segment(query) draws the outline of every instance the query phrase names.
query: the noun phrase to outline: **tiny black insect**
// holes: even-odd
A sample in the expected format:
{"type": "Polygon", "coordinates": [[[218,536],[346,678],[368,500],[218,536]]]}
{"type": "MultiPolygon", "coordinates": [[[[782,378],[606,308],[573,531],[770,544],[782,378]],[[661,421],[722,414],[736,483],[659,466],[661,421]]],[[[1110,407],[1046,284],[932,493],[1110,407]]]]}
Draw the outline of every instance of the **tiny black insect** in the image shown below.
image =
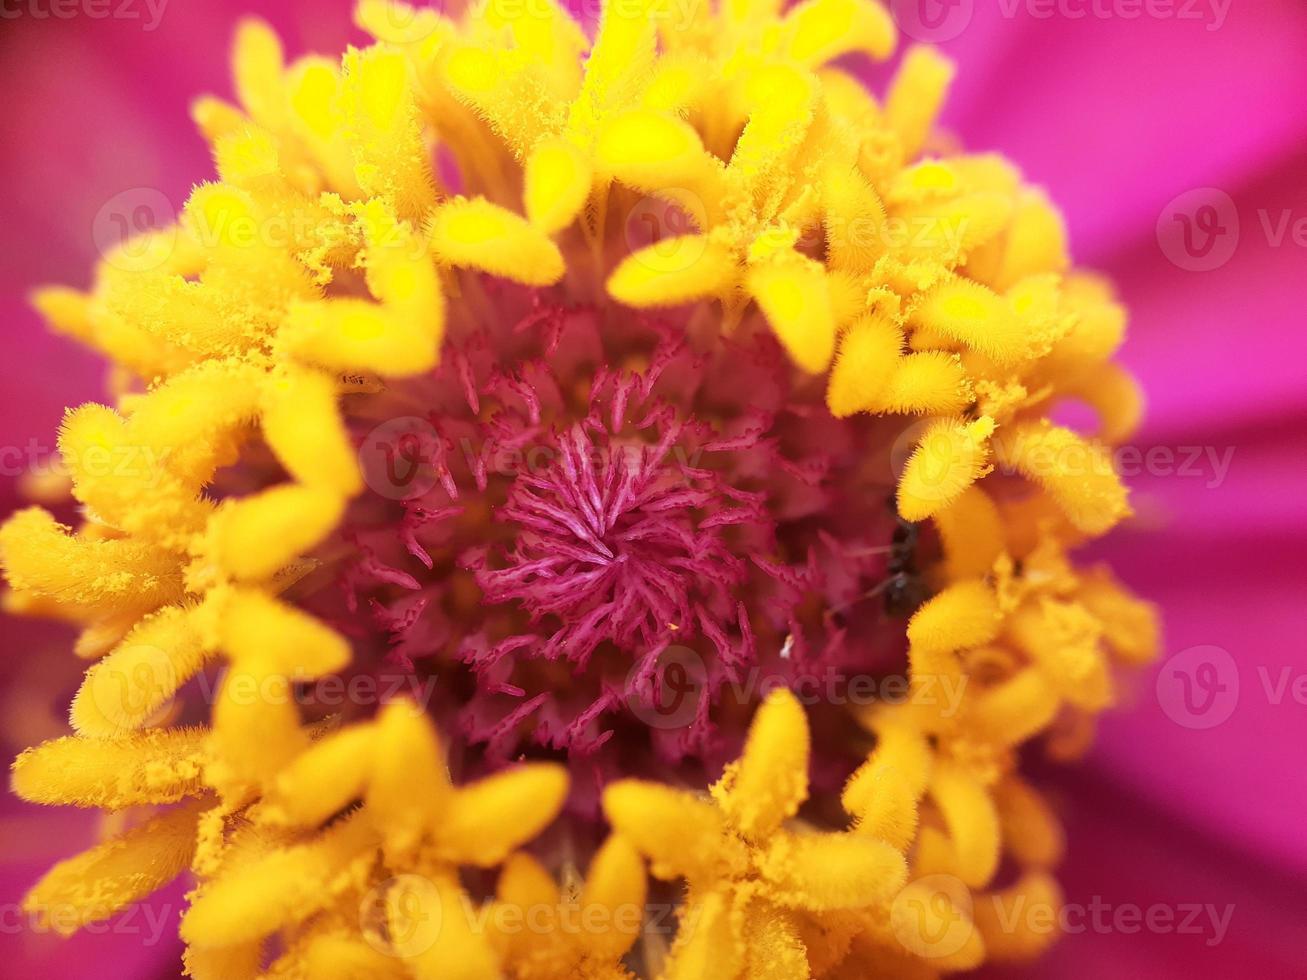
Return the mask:
{"type": "Polygon", "coordinates": [[[909,616],[925,601],[929,593],[917,564],[918,525],[905,520],[898,515],[895,499],[892,495],[888,499],[888,505],[895,517],[896,527],[892,534],[887,563],[888,579],[884,586],[884,606],[887,614],[893,616],[909,616]]]}
{"type": "Polygon", "coordinates": [[[908,617],[923,604],[930,594],[917,563],[918,526],[901,518],[897,512],[894,497],[888,498],[888,505],[895,518],[896,525],[888,545],[862,549],[861,556],[886,554],[886,577],[871,589],[827,613],[832,623],[842,628],[847,624],[846,610],[867,600],[880,597],[886,614],[893,617],[908,617]]]}

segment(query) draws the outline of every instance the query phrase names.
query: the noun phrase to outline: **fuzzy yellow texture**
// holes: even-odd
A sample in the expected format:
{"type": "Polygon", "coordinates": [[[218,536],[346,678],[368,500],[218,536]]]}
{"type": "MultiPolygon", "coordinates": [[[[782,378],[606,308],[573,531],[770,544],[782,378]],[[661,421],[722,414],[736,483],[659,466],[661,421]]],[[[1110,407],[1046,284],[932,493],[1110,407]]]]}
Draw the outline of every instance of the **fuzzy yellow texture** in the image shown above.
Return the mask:
{"type": "Polygon", "coordinates": [[[744,755],[706,797],[652,784],[617,783],[603,801],[618,834],[594,860],[579,899],[607,909],[644,902],[644,859],[656,878],[685,878],[689,892],[665,977],[854,975],[974,966],[986,954],[1026,958],[1042,941],[998,929],[981,900],[1005,851],[1026,871],[1011,894],[1055,903],[1056,820],[1016,772],[1015,749],[1060,721],[1085,725],[1112,700],[1114,665],[1146,663],[1159,646],[1156,614],[1103,571],[1077,573],[1064,551],[1130,513],[1108,451],[1139,421],[1141,396],[1112,358],[1123,337],[1125,314],[1103,281],[1072,269],[1058,212],[1002,158],[953,152],[933,127],[953,70],[930,48],[910,48],[883,104],[831,61],[850,52],[885,59],[897,45],[893,20],[875,0],[805,0],[786,11],[749,0],[678,5],[648,0],[606,6],[594,42],[554,3],[474,5],[457,17],[380,0],[362,0],[355,17],[377,42],[333,60],[312,55],[287,64],[278,38],[257,20],[241,24],[232,58],[238,105],[204,97],[193,116],[213,148],[219,180],[194,190],[175,222],[107,253],[89,291],[43,288],[33,299],[53,328],[99,351],[120,369],[117,404],[70,411],[59,437],[86,523],[68,529],[37,507],[15,514],[0,531],[11,608],[57,613],[84,625],[77,652],[97,658],[71,708],[76,735],[28,751],[15,763],[14,788],[26,799],[113,809],[186,803],[54,869],[28,901],[69,903],[89,923],[163,884],[192,860],[200,882],[183,925],[191,976],[254,977],[266,936],[282,940],[269,976],[619,977],[633,934],[509,936],[449,928],[424,950],[383,956],[359,934],[357,904],[386,875],[421,874],[426,892],[383,895],[392,931],[416,914],[462,915],[458,866],[504,866],[495,903],[569,902],[519,847],[559,812],[567,776],[552,766],[525,767],[465,788],[449,784],[432,724],[402,704],[369,722],[328,734],[304,729],[293,708],[241,699],[240,682],[277,686],[341,669],[350,653],[343,637],[277,598],[288,569],[330,533],[361,482],[340,399],[358,379],[413,376],[437,363],[451,287],[467,269],[542,288],[570,271],[555,238],[575,230],[591,245],[611,300],[633,307],[715,302],[727,329],[756,308],[802,371],[828,375],[828,403],[834,415],[901,413],[926,420],[897,487],[901,515],[938,524],[945,555],[938,593],[909,625],[913,700],[860,716],[876,746],[845,789],[848,832],[813,834],[794,819],[807,794],[808,732],[802,707],[781,693],[759,708],[744,755]],[[944,872],[978,897],[955,950],[928,949],[904,924],[900,886],[944,872]],[[605,256],[611,212],[644,196],[684,211],[688,232],[632,255],[605,256]],[[205,486],[259,436],[290,477],[284,485],[215,505],[205,486]],[[209,729],[165,728],[170,698],[213,657],[229,665],[209,729]],[[1102,419],[1094,440],[1049,424],[1048,412],[1065,399],[1086,402],[1102,419]],[[429,166],[431,144],[448,147],[465,177],[466,196],[447,195],[429,166]],[[997,503],[986,490],[993,472],[1025,482],[1029,504],[997,503]],[[923,696],[950,683],[959,701],[923,696]]]}

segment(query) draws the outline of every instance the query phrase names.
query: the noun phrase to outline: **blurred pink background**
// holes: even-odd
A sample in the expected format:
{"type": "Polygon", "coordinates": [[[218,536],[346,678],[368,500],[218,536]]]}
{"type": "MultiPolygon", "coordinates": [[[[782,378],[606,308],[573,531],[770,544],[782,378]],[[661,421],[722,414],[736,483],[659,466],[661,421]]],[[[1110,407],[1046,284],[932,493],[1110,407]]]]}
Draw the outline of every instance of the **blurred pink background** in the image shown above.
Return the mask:
{"type": "MultiPolygon", "coordinates": [[[[1134,442],[1150,461],[1132,480],[1139,519],[1096,548],[1132,586],[1165,608],[1166,652],[1119,712],[1108,716],[1089,765],[1049,775],[1071,839],[1062,878],[1071,904],[1108,909],[1098,929],[1090,915],[1038,965],[1002,975],[1088,978],[1157,975],[1307,977],[1307,606],[1307,337],[1303,302],[1307,244],[1307,4],[1290,0],[897,0],[892,9],[908,37],[940,42],[961,68],[945,120],[972,150],[1001,150],[1048,190],[1067,214],[1076,261],[1112,275],[1133,315],[1124,357],[1150,395],[1149,420],[1134,442]],[[1115,909],[1172,909],[1173,927],[1132,929],[1115,909]],[[1177,927],[1198,906],[1190,930],[1177,927]]],[[[0,123],[0,223],[5,259],[0,275],[0,362],[9,369],[0,393],[0,511],[16,506],[13,480],[33,454],[48,453],[64,405],[97,397],[103,370],[95,358],[44,332],[24,294],[45,281],[86,286],[96,253],[92,229],[105,202],[131,188],[158,188],[176,207],[213,168],[186,112],[192,96],[208,91],[228,96],[227,51],[237,16],[258,12],[278,27],[292,55],[361,41],[344,2],[114,0],[106,6],[136,18],[95,17],[105,4],[51,4],[49,0],[2,0],[0,89],[9,95],[0,123]]],[[[129,923],[66,943],[29,932],[16,902],[51,861],[90,843],[93,826],[85,814],[33,808],[5,799],[0,810],[0,971],[9,976],[161,978],[178,975],[175,925],[181,889],[156,897],[129,923]]],[[[0,654],[0,735],[6,760],[33,741],[59,734],[78,672],[59,628],[5,621],[0,654]]]]}

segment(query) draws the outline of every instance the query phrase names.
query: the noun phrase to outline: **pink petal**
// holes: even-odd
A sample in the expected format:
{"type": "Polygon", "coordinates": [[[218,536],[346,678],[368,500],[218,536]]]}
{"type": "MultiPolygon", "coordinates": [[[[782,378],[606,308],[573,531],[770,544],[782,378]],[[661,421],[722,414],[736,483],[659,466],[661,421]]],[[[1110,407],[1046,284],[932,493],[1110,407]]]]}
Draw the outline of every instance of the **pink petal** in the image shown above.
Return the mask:
{"type": "Polygon", "coordinates": [[[1095,759],[1128,786],[1184,821],[1284,867],[1307,873],[1307,837],[1303,836],[1301,815],[1307,805],[1307,776],[1302,768],[1301,747],[1307,743],[1307,670],[1302,661],[1300,637],[1307,635],[1307,614],[1301,598],[1307,586],[1301,523],[1228,533],[1219,521],[1178,525],[1175,534],[1122,533],[1102,550],[1139,592],[1162,604],[1167,639],[1160,666],[1140,677],[1120,710],[1104,719],[1095,759]]]}
{"type": "MultiPolygon", "coordinates": [[[[1285,980],[1302,976],[1303,949],[1307,934],[1301,910],[1307,902],[1307,888],[1285,868],[1259,861],[1226,840],[1196,832],[1122,786],[1110,775],[1073,771],[1055,777],[1054,799],[1065,816],[1069,839],[1068,856],[1058,875],[1068,904],[1061,915],[1068,929],[1045,956],[1029,968],[985,969],[978,976],[996,978],[1073,977],[1079,980],[1118,980],[1125,977],[1256,977],[1260,980],[1285,980]]],[[[1017,916],[1024,911],[1014,905],[1008,911],[1017,916]]]]}
{"type": "MultiPolygon", "coordinates": [[[[1192,187],[1235,183],[1300,145],[1307,130],[1307,102],[1291,94],[1307,89],[1307,8],[1295,0],[1271,0],[1255,5],[1232,3],[1222,21],[1209,0],[1175,0],[1173,11],[1191,11],[1196,17],[1148,17],[1150,6],[1098,0],[999,0],[998,4],[978,3],[972,23],[946,50],[956,49],[960,71],[946,119],[954,125],[969,148],[998,150],[1022,164],[1031,180],[1047,187],[1068,216],[1076,256],[1093,257],[1148,227],[1173,195],[1192,187]],[[1049,9],[1087,12],[1082,18],[1034,15],[1049,9]]],[[[965,10],[967,0],[952,5],[965,10]]]]}
{"type": "MultiPolygon", "coordinates": [[[[1301,280],[1307,252],[1307,189],[1301,178],[1307,155],[1286,158],[1260,181],[1231,188],[1228,201],[1216,196],[1196,195],[1186,207],[1191,223],[1202,219],[1198,212],[1209,205],[1221,231],[1214,236],[1195,227],[1189,244],[1199,250],[1215,237],[1208,260],[1229,259],[1211,271],[1189,271],[1202,263],[1184,251],[1184,238],[1158,238],[1154,225],[1136,230],[1136,245],[1107,262],[1106,271],[1116,280],[1131,315],[1131,326],[1122,360],[1136,372],[1149,398],[1148,431],[1167,441],[1264,420],[1303,418],[1307,408],[1307,336],[1302,329],[1301,280]]],[[[1173,228],[1183,231],[1183,222],[1170,217],[1173,228]]],[[[1160,210],[1153,222],[1169,223],[1160,210]]]]}

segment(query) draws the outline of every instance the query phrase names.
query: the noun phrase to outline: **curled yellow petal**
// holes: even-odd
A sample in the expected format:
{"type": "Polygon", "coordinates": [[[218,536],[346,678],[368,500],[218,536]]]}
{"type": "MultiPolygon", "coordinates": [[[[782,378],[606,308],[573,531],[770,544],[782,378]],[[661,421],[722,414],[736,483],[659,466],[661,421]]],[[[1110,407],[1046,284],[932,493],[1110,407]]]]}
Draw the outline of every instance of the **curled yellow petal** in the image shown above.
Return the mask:
{"type": "Polygon", "coordinates": [[[212,711],[213,727],[210,737],[211,763],[205,771],[206,783],[227,794],[237,795],[270,784],[290,762],[308,746],[308,736],[301,727],[293,686],[286,674],[262,657],[253,656],[229,667],[221,683],[212,711]]]}
{"type": "Polygon", "coordinates": [[[48,512],[36,506],[13,513],[0,529],[0,565],[11,588],[50,599],[63,606],[117,612],[135,609],[143,613],[181,598],[181,573],[174,556],[132,540],[95,540],[71,534],[71,528],[58,524],[48,512]]]}
{"type": "Polygon", "coordinates": [[[136,805],[171,803],[200,793],[205,729],[194,728],[149,731],[114,740],[66,737],[46,742],[21,754],[14,762],[11,787],[16,795],[31,802],[98,807],[111,810],[136,805]]]}
{"type": "Polygon", "coordinates": [[[971,580],[950,585],[927,601],[913,616],[908,625],[908,639],[913,648],[946,650],[973,647],[990,641],[997,635],[1000,624],[999,608],[993,590],[981,581],[971,580]]]}
{"type": "Polygon", "coordinates": [[[901,853],[887,843],[864,835],[832,833],[807,833],[803,834],[779,834],[774,837],[762,862],[762,873],[774,887],[776,899],[787,905],[816,911],[821,910],[859,908],[887,899],[901,888],[907,876],[907,864],[901,853]]]}
{"type": "Polygon", "coordinates": [[[593,173],[589,161],[574,144],[564,140],[554,139],[544,141],[534,149],[525,164],[524,183],[524,203],[528,220],[547,234],[557,233],[571,223],[581,211],[589,195],[593,173]]]}
{"type": "Polygon", "coordinates": [[[653,875],[667,879],[683,876],[695,878],[704,876],[714,867],[719,856],[719,841],[725,827],[721,812],[713,805],[688,793],[655,783],[633,780],[619,780],[605,790],[603,801],[604,813],[616,831],[624,836],[650,861],[653,875]]]}
{"type": "Polygon", "coordinates": [[[788,55],[804,65],[818,66],[852,51],[864,52],[878,59],[887,58],[893,51],[898,36],[895,24],[886,8],[875,0],[805,0],[788,11],[782,26],[788,55]]]}
{"type": "Polygon", "coordinates": [[[268,822],[299,827],[316,827],[363,795],[371,769],[377,733],[372,725],[354,725],[326,735],[299,755],[279,773],[264,798],[268,822]]]}
{"type": "Polygon", "coordinates": [[[1027,334],[1019,317],[1014,313],[1005,299],[983,285],[969,279],[955,278],[947,280],[929,292],[910,312],[910,322],[982,353],[1001,364],[1011,364],[1027,356],[1029,352],[1027,334]]]}
{"type": "Polygon", "coordinates": [[[719,179],[720,165],[704,149],[698,134],[689,124],[669,114],[646,109],[628,111],[610,120],[601,131],[596,152],[600,170],[645,193],[672,188],[684,188],[699,194],[706,204],[711,197],[709,191],[719,179]]]}
{"type": "Polygon", "coordinates": [[[930,793],[941,812],[955,848],[958,876],[970,887],[986,886],[996,871],[1000,854],[1000,837],[997,810],[989,793],[974,777],[955,765],[943,764],[936,767],[931,780],[930,793]]]}
{"type": "Polygon", "coordinates": [[[255,661],[273,664],[283,673],[301,680],[314,678],[338,671],[350,661],[349,643],[336,632],[310,615],[254,589],[242,589],[235,593],[225,607],[222,619],[222,645],[234,662],[255,661]]]}
{"type": "Polygon", "coordinates": [[[438,347],[430,332],[419,328],[412,317],[381,304],[353,297],[298,303],[290,309],[283,330],[285,340],[294,352],[308,361],[334,370],[371,372],[398,377],[424,373],[436,364],[438,347]]]}
{"type": "Polygon", "coordinates": [[[1006,888],[978,897],[973,910],[974,922],[983,939],[988,958],[995,963],[1018,963],[1027,962],[1039,956],[1058,938],[1061,930],[1063,895],[1055,879],[1048,873],[1032,872],[1022,876],[1018,881],[1006,888]]]}
{"type": "Polygon", "coordinates": [[[831,371],[827,394],[827,403],[833,415],[841,418],[866,410],[875,410],[886,402],[886,390],[901,362],[902,332],[891,323],[878,317],[865,317],[851,325],[841,337],[838,356],[831,371]]]}
{"type": "Polygon", "coordinates": [[[978,486],[973,485],[963,492],[947,507],[937,512],[933,519],[940,532],[949,576],[954,581],[969,578],[977,578],[987,575],[1005,548],[1005,530],[997,508],[990,497],[978,486]]]}
{"type": "Polygon", "coordinates": [[[371,740],[370,779],[366,796],[368,807],[381,830],[388,853],[402,855],[411,852],[429,832],[445,823],[451,792],[442,750],[433,723],[418,706],[407,700],[399,700],[384,706],[378,719],[375,737],[371,740]]]}
{"type": "Polygon", "coordinates": [[[950,505],[979,478],[988,471],[989,439],[995,428],[993,420],[984,416],[971,423],[947,419],[938,420],[927,429],[905,465],[897,490],[897,505],[899,514],[908,521],[924,520],[950,505]]]}
{"type": "Polygon", "coordinates": [[[605,911],[596,929],[588,938],[588,945],[595,955],[609,959],[618,959],[628,951],[639,935],[641,918],[630,913],[644,908],[647,890],[647,878],[643,862],[634,847],[622,837],[613,834],[596,853],[588,870],[580,898],[581,908],[599,909],[605,911]]]}
{"type": "Polygon", "coordinates": [[[286,111],[284,85],[282,80],[283,54],[279,38],[267,23],[259,19],[250,17],[242,19],[237,28],[232,55],[232,69],[237,95],[242,105],[252,118],[262,126],[276,128],[283,123],[286,111]]]}
{"type": "Polygon", "coordinates": [[[186,868],[195,849],[195,829],[200,812],[210,803],[197,801],[177,806],[130,830],[54,866],[23,899],[23,909],[39,923],[65,937],[90,924],[104,920],[131,903],[140,900],[172,880],[186,868]]]}
{"type": "Polygon", "coordinates": [[[731,909],[724,895],[720,893],[707,893],[687,906],[664,972],[664,980],[707,980],[718,977],[736,977],[743,966],[743,945],[739,940],[732,925],[731,909]],[[693,928],[685,928],[686,922],[693,922],[693,928]]]}
{"type": "Polygon", "coordinates": [[[794,814],[808,795],[809,731],[805,711],[796,697],[786,689],[778,688],[769,694],[754,716],[740,760],[729,767],[723,781],[713,792],[728,817],[746,837],[765,836],[794,814]]]}
{"type": "Polygon", "coordinates": [[[1156,658],[1161,647],[1161,622],[1158,607],[1133,595],[1117,580],[1105,566],[1100,566],[1081,576],[1077,598],[1102,624],[1104,638],[1117,656],[1125,663],[1136,665],[1147,664],[1156,658]]]}
{"type": "Polygon", "coordinates": [[[279,460],[300,483],[334,490],[344,496],[356,494],[363,484],[357,457],[347,435],[338,409],[334,382],[327,376],[316,372],[293,371],[267,380],[263,391],[262,422],[264,435],[279,460]]]}
{"type": "Polygon", "coordinates": [[[334,896],[361,882],[368,868],[375,837],[369,822],[354,814],[307,843],[276,849],[261,857],[250,860],[207,883],[182,918],[180,932],[184,940],[199,946],[229,946],[264,937],[285,925],[297,923],[328,904],[334,896]]]}
{"type": "Polygon", "coordinates": [[[870,272],[877,258],[884,252],[886,243],[883,228],[886,219],[885,206],[867,180],[853,169],[832,168],[826,175],[822,185],[828,258],[832,266],[860,273],[870,272]]]}
{"type": "Polygon", "coordinates": [[[430,233],[431,248],[439,261],[453,265],[466,266],[532,286],[550,285],[562,277],[564,270],[563,258],[557,247],[543,232],[519,216],[482,198],[455,200],[440,207],[433,218],[430,233]]]}
{"type": "Polygon", "coordinates": [[[287,483],[244,498],[227,501],[214,516],[211,529],[214,540],[214,558],[233,576],[240,579],[266,579],[321,541],[335,526],[343,511],[344,502],[338,494],[329,489],[287,483]]]}
{"type": "Polygon", "coordinates": [[[1065,845],[1065,836],[1056,815],[1044,797],[1030,785],[1014,774],[1002,780],[994,790],[1005,848],[1025,867],[1052,868],[1061,860],[1065,845]]]}
{"type": "Polygon", "coordinates": [[[993,285],[1003,291],[1027,276],[1050,272],[1064,272],[1069,264],[1067,235],[1063,218],[1044,193],[1037,188],[1022,189],[1007,234],[1002,263],[993,285]]]}
{"type": "Polygon", "coordinates": [[[445,815],[437,822],[439,849],[448,859],[480,866],[491,866],[500,862],[513,849],[531,839],[552,822],[561,810],[568,788],[568,776],[563,766],[547,763],[532,763],[504,771],[458,789],[445,815]]]}
{"type": "Polygon", "coordinates": [[[999,745],[1016,745],[1033,736],[1051,724],[1061,704],[1061,700],[1054,685],[1037,668],[1030,668],[1018,672],[1011,677],[979,693],[969,707],[969,719],[983,737],[999,745]]]}
{"type": "Polygon", "coordinates": [[[396,951],[406,959],[410,972],[419,980],[501,980],[502,974],[486,933],[476,925],[475,907],[455,877],[443,874],[432,877],[427,885],[414,887],[390,903],[390,929],[392,934],[409,938],[409,942],[399,945],[396,951]]]}
{"type": "Polygon", "coordinates": [[[914,45],[907,52],[892,84],[885,105],[885,115],[891,126],[898,135],[905,157],[912,158],[924,143],[935,121],[955,72],[954,64],[926,45],[914,45]]]}
{"type": "Polygon", "coordinates": [[[1142,421],[1144,413],[1144,396],[1141,388],[1131,373],[1113,362],[1104,361],[1084,372],[1064,387],[1062,392],[1065,396],[1082,401],[1095,411],[1099,419],[1098,438],[1110,445],[1119,444],[1132,436],[1142,421]]]}
{"type": "Polygon", "coordinates": [[[141,728],[164,709],[180,688],[203,667],[213,651],[205,647],[195,612],[187,607],[170,606],[143,620],[104,658],[90,667],[73,701],[70,714],[73,727],[82,734],[100,738],[110,737],[141,728]]]}
{"type": "Polygon", "coordinates": [[[884,410],[902,414],[949,415],[962,411],[974,398],[972,386],[960,358],[954,353],[933,350],[910,353],[898,360],[883,395],[884,410]]]}
{"type": "Polygon", "coordinates": [[[1029,656],[1043,671],[1062,697],[1074,704],[1098,711],[1112,703],[1116,692],[1109,661],[1101,644],[1102,624],[1079,603],[1044,598],[1020,609],[1009,617],[1004,629],[1010,641],[1029,656]]]}
{"type": "Polygon", "coordinates": [[[607,282],[607,290],[613,298],[628,305],[642,308],[685,303],[697,299],[722,296],[731,288],[738,276],[736,259],[722,246],[703,235],[687,235],[666,239],[644,247],[624,258],[607,282]]]}
{"type": "Polygon", "coordinates": [[[835,350],[836,326],[824,270],[819,264],[797,256],[787,261],[767,261],[754,266],[748,274],[748,289],[779,339],[795,362],[806,371],[818,374],[829,366],[835,350]]]}
{"type": "Polygon", "coordinates": [[[1045,489],[1076,528],[1092,535],[1103,534],[1129,514],[1128,492],[1116,472],[1110,454],[1100,445],[1087,441],[1070,430],[1042,420],[1012,427],[1002,433],[995,446],[1002,462],[1045,489]]]}

